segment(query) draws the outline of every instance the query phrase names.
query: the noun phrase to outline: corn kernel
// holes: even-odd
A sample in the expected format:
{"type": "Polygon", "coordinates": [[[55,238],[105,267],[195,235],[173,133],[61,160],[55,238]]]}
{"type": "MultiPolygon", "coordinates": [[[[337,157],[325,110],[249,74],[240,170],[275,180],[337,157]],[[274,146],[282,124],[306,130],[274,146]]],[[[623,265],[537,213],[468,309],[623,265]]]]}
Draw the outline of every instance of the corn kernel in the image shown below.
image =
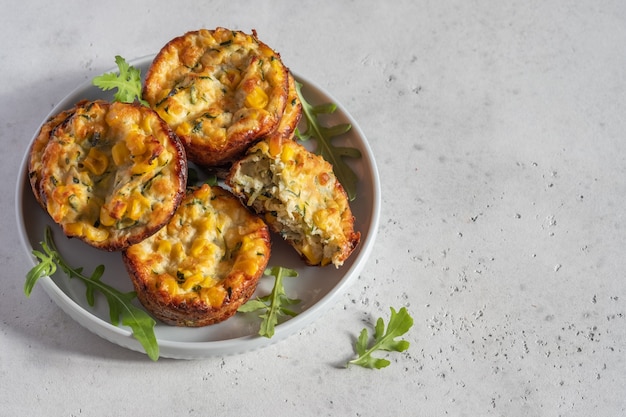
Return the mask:
{"type": "Polygon", "coordinates": [[[198,238],[193,241],[190,251],[191,256],[199,258],[202,257],[208,257],[213,251],[213,244],[209,240],[202,238],[198,238]]]}
{"type": "Polygon", "coordinates": [[[70,207],[68,201],[70,195],[74,194],[74,187],[61,185],[57,187],[53,190],[51,198],[47,202],[47,208],[48,212],[52,215],[55,221],[59,221],[66,216],[68,212],[70,207]]]}
{"type": "Polygon", "coordinates": [[[140,219],[145,211],[149,210],[151,207],[150,201],[145,197],[139,193],[134,193],[131,199],[130,203],[130,207],[126,214],[129,218],[136,221],[140,219]]]}
{"type": "Polygon", "coordinates": [[[258,266],[258,263],[251,259],[245,259],[236,261],[233,267],[234,270],[238,270],[243,272],[244,274],[252,276],[256,274],[258,266]]]}
{"type": "Polygon", "coordinates": [[[146,116],[142,118],[140,125],[141,128],[146,135],[149,135],[152,131],[152,117],[148,116],[146,116]]]}
{"type": "Polygon", "coordinates": [[[268,139],[269,145],[269,155],[273,158],[277,157],[281,152],[282,141],[282,137],[279,135],[273,135],[268,139]]]}
{"type": "Polygon", "coordinates": [[[201,188],[200,188],[194,193],[195,197],[196,197],[201,200],[208,200],[212,194],[212,192],[211,188],[207,184],[203,184],[201,188]]]}
{"type": "Polygon", "coordinates": [[[178,221],[171,221],[165,226],[168,235],[176,235],[180,229],[180,226],[178,221]]]}
{"type": "Polygon", "coordinates": [[[262,109],[266,107],[269,101],[268,97],[264,90],[259,86],[255,86],[253,90],[246,96],[245,102],[247,107],[258,109],[262,109]]]}
{"type": "Polygon", "coordinates": [[[95,148],[91,148],[87,156],[83,162],[84,166],[95,175],[102,175],[108,167],[108,157],[104,153],[99,150],[95,148]]]}
{"type": "Polygon", "coordinates": [[[317,227],[321,229],[325,229],[326,225],[326,221],[328,220],[329,216],[329,214],[327,210],[323,209],[317,211],[313,214],[312,219],[314,223],[317,227]]]}
{"type": "Polygon", "coordinates": [[[179,122],[181,117],[185,115],[185,108],[178,102],[174,101],[174,96],[166,100],[166,107],[159,107],[157,110],[158,113],[164,121],[170,125],[175,125],[179,122]]]}
{"type": "Polygon", "coordinates": [[[172,246],[171,242],[168,240],[159,240],[157,246],[157,252],[165,256],[169,256],[170,252],[171,252],[172,246]]]}
{"type": "Polygon", "coordinates": [[[115,219],[122,219],[126,212],[127,211],[128,205],[126,201],[117,199],[118,200],[113,200],[109,205],[110,209],[109,210],[109,215],[115,219]]]}
{"type": "Polygon", "coordinates": [[[111,127],[116,128],[124,125],[125,123],[125,118],[121,115],[119,111],[115,111],[111,110],[106,113],[105,120],[107,124],[111,127]]]}
{"type": "Polygon", "coordinates": [[[134,156],[138,156],[143,155],[146,151],[145,136],[138,131],[134,131],[128,133],[126,137],[126,146],[131,154],[134,156]]]}
{"type": "Polygon", "coordinates": [[[65,225],[65,231],[67,235],[72,236],[82,236],[85,224],[81,222],[76,222],[74,223],[69,223],[65,225]]]}
{"type": "Polygon", "coordinates": [[[295,153],[293,147],[289,146],[283,146],[281,154],[281,161],[285,163],[289,162],[289,161],[293,160],[294,154],[295,153]]]}
{"type": "Polygon", "coordinates": [[[84,227],[84,233],[87,238],[92,241],[96,242],[100,242],[105,240],[109,236],[109,232],[105,230],[97,228],[91,225],[85,224],[84,227]]]}
{"type": "Polygon", "coordinates": [[[275,51],[268,47],[262,47],[260,51],[265,57],[271,57],[275,56],[275,51]]]}
{"type": "Polygon", "coordinates": [[[47,201],[46,207],[47,205],[47,210],[56,222],[60,222],[67,214],[69,210],[69,206],[63,204],[59,205],[53,200],[51,199],[47,201]]]}
{"type": "Polygon", "coordinates": [[[159,276],[157,282],[158,287],[161,291],[165,293],[174,295],[178,293],[179,286],[175,278],[169,274],[166,273],[159,276]]]}
{"type": "Polygon", "coordinates": [[[199,273],[199,272],[185,278],[185,280],[181,286],[185,291],[188,291],[201,284],[204,280],[204,278],[201,273],[199,273]]]}
{"type": "Polygon", "coordinates": [[[172,261],[177,263],[181,262],[185,255],[184,249],[181,243],[177,241],[172,248],[171,253],[171,257],[172,261]]]}
{"type": "Polygon", "coordinates": [[[202,217],[197,219],[194,225],[198,232],[203,233],[214,233],[215,227],[215,217],[210,213],[208,213],[202,217]]]}
{"type": "Polygon", "coordinates": [[[170,125],[174,123],[174,118],[173,116],[169,114],[169,112],[164,109],[160,107],[157,109],[157,112],[163,121],[170,125]]]}
{"type": "Polygon", "coordinates": [[[328,208],[317,211],[313,214],[312,219],[315,225],[322,230],[329,233],[334,234],[335,231],[341,230],[340,220],[340,216],[336,216],[337,208],[328,208]]]}
{"type": "Polygon", "coordinates": [[[114,162],[117,166],[120,166],[127,162],[130,155],[130,152],[127,146],[125,141],[118,141],[112,148],[112,158],[114,162]]]}
{"type": "Polygon", "coordinates": [[[141,174],[152,171],[153,170],[157,167],[159,162],[155,157],[154,159],[147,161],[135,163],[131,168],[131,172],[133,175],[137,174],[141,174]]]}
{"type": "Polygon", "coordinates": [[[309,244],[306,244],[302,246],[301,251],[302,253],[307,259],[311,264],[317,264],[319,261],[319,255],[315,253],[313,246],[309,244]]]}
{"type": "Polygon", "coordinates": [[[176,131],[175,131],[177,135],[188,135],[192,132],[192,127],[190,123],[186,121],[180,124],[176,129],[176,131]]]}
{"type": "Polygon", "coordinates": [[[113,226],[117,220],[111,216],[108,210],[103,206],[100,209],[100,216],[99,214],[100,224],[101,224],[108,227],[113,226]]]}
{"type": "Polygon", "coordinates": [[[217,308],[221,307],[226,296],[226,291],[223,287],[219,286],[214,286],[207,288],[203,289],[201,294],[212,306],[217,308]]]}

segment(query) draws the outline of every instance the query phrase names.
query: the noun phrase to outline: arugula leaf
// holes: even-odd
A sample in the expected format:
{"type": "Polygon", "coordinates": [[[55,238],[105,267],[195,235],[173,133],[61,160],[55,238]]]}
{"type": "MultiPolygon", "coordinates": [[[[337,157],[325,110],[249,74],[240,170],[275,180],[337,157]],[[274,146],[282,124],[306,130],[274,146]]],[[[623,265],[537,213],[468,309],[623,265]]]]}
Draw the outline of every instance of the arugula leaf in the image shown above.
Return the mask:
{"type": "Polygon", "coordinates": [[[132,336],[140,342],[150,359],[156,361],[159,356],[159,348],[154,331],[155,320],[143,310],[134,306],[132,301],[136,296],[135,291],[124,293],[100,281],[105,269],[104,265],[99,265],[90,276],[83,275],[82,268],[72,268],[61,256],[52,238],[52,233],[50,227],[46,227],[44,241],[40,243],[43,251],[32,250],[33,255],[40,261],[27,274],[24,289],[25,296],[29,297],[35,285],[39,278],[53,275],[59,267],[70,279],[77,278],[86,285],[86,298],[90,306],[94,306],[95,300],[94,292],[98,291],[105,296],[109,306],[110,322],[118,327],[120,318],[123,325],[129,326],[132,330],[132,336]]]}
{"type": "Polygon", "coordinates": [[[200,174],[198,169],[189,162],[188,168],[187,185],[188,188],[200,185],[205,184],[212,186],[217,185],[218,181],[217,174],[213,173],[208,175],[200,174]]]}
{"type": "Polygon", "coordinates": [[[375,326],[374,338],[374,342],[370,347],[367,327],[362,330],[357,340],[355,347],[358,357],[348,362],[348,365],[358,365],[363,367],[380,369],[388,366],[391,362],[386,359],[373,357],[371,354],[378,350],[403,352],[409,348],[409,342],[405,340],[394,340],[405,334],[413,326],[413,319],[404,306],[397,312],[391,307],[391,315],[386,331],[383,318],[378,319],[375,326]]]}
{"type": "Polygon", "coordinates": [[[293,317],[298,314],[285,306],[298,304],[301,300],[297,299],[291,299],[286,296],[283,284],[283,277],[295,277],[299,274],[295,270],[282,267],[273,267],[265,270],[264,275],[269,276],[273,275],[275,279],[274,285],[271,293],[265,296],[250,300],[246,303],[239,307],[238,311],[244,313],[252,312],[260,310],[264,312],[258,316],[263,319],[260,326],[259,335],[264,337],[271,338],[274,334],[275,327],[278,323],[279,317],[284,316],[289,316],[293,317]]]}
{"type": "Polygon", "coordinates": [[[115,89],[119,90],[114,95],[114,100],[126,103],[132,103],[136,100],[144,106],[149,106],[148,102],[142,99],[142,90],[141,73],[139,69],[128,64],[123,57],[116,55],[115,60],[119,70],[119,75],[113,72],[100,75],[95,77],[92,81],[93,85],[98,87],[105,91],[115,89]]]}
{"type": "Polygon", "coordinates": [[[351,168],[344,160],[344,158],[361,158],[361,153],[358,149],[351,147],[342,147],[333,145],[333,139],[347,132],[351,129],[351,125],[346,123],[338,124],[331,127],[323,126],[318,119],[318,116],[322,114],[332,114],[336,109],[336,105],[332,103],[328,103],[315,106],[306,101],[301,92],[302,84],[296,81],[296,90],[301,103],[306,127],[302,132],[297,128],[295,133],[297,138],[302,141],[306,141],[310,139],[314,139],[317,145],[315,152],[333,165],[333,170],[337,178],[344,188],[351,202],[356,198],[356,191],[358,179],[355,172],[351,168]]]}

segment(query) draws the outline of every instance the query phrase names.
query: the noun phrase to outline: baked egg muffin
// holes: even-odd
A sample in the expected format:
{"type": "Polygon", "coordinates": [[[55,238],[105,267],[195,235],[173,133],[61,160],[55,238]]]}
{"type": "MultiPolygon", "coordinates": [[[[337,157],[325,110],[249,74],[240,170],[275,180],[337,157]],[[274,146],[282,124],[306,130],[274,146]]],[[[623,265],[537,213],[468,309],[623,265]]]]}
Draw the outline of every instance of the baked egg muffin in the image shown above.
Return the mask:
{"type": "Polygon", "coordinates": [[[297,251],[307,264],[317,266],[332,264],[338,267],[342,265],[360,241],[360,233],[354,231],[354,220],[345,191],[335,176],[331,164],[293,140],[274,141],[269,138],[261,141],[249,149],[246,155],[232,166],[226,181],[233,191],[237,195],[266,221],[272,230],[282,236],[297,251]]]}
{"type": "MultiPolygon", "coordinates": [[[[39,173],[30,177],[38,177],[39,198],[53,220],[60,225],[67,236],[78,238],[97,248],[110,251],[120,250],[151,235],[167,223],[174,213],[185,193],[187,174],[187,162],[182,144],[169,128],[152,109],[141,105],[98,100],[81,103],[59,124],[51,130],[41,157],[39,173]]],[[[34,152],[29,165],[37,165],[34,152]]]]}
{"type": "Polygon", "coordinates": [[[248,211],[234,195],[221,187],[204,184],[200,188],[190,189],[175,214],[166,226],[149,238],[122,251],[124,261],[140,301],[156,318],[168,324],[180,326],[197,327],[213,324],[231,317],[252,295],[270,257],[270,238],[268,226],[257,216],[248,211]]]}
{"type": "Polygon", "coordinates": [[[204,168],[210,168],[228,165],[245,151],[248,146],[276,129],[283,115],[287,101],[288,89],[288,72],[277,53],[258,39],[255,32],[249,34],[223,28],[212,30],[201,30],[189,32],[168,42],[155,57],[147,72],[143,90],[143,97],[173,129],[183,142],[189,160],[204,168]]]}

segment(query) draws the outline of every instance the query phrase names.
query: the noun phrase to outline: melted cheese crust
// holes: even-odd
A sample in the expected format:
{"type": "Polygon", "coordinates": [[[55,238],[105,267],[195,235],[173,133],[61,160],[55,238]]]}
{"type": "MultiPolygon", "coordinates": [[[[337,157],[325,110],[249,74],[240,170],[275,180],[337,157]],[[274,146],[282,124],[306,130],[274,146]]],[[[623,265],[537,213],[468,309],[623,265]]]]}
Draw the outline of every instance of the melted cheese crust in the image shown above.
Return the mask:
{"type": "Polygon", "coordinates": [[[189,32],[168,42],[157,55],[147,73],[142,96],[175,131],[185,145],[189,160],[204,167],[213,167],[227,164],[243,153],[250,144],[275,130],[282,116],[287,103],[288,83],[288,72],[277,53],[256,38],[256,32],[251,35],[223,28],[189,32]]]}
{"type": "Polygon", "coordinates": [[[107,250],[120,250],[152,234],[170,219],[183,196],[186,184],[187,164],[181,143],[153,110],[139,105],[94,101],[82,103],[74,109],[69,117],[52,129],[41,157],[38,186],[41,200],[53,220],[62,227],[67,236],[80,238],[92,246],[107,250]]]}
{"type": "Polygon", "coordinates": [[[234,195],[218,186],[205,185],[189,192],[167,226],[149,238],[123,251],[123,257],[141,301],[155,316],[166,323],[183,326],[202,326],[224,320],[232,315],[253,293],[270,257],[270,244],[268,227],[262,220],[248,211],[234,195]]]}
{"type": "Polygon", "coordinates": [[[285,140],[277,148],[275,142],[270,139],[266,139],[253,146],[245,157],[233,166],[226,181],[234,193],[242,197],[257,213],[261,214],[273,230],[278,233],[292,245],[308,264],[324,266],[331,263],[339,267],[352,252],[360,240],[360,234],[353,229],[354,221],[345,191],[333,173],[332,166],[320,156],[313,154],[301,145],[292,140],[285,140]]]}

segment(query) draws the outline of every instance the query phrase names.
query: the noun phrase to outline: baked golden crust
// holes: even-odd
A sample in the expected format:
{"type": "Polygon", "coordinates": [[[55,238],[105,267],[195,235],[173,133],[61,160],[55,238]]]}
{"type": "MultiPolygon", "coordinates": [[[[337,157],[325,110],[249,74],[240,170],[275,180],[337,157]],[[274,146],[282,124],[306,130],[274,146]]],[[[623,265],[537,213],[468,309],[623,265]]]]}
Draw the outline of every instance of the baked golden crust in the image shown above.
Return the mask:
{"type": "Polygon", "coordinates": [[[255,32],[248,34],[223,28],[212,30],[201,30],[189,32],[168,42],[156,56],[147,72],[143,90],[143,97],[172,128],[184,143],[189,160],[205,168],[217,167],[228,164],[243,153],[249,145],[274,131],[282,117],[287,102],[288,86],[288,72],[278,54],[258,39],[255,32]]]}
{"type": "Polygon", "coordinates": [[[149,238],[123,251],[123,259],[141,303],[157,318],[171,325],[195,327],[216,323],[231,317],[239,307],[251,297],[270,257],[270,239],[268,227],[261,219],[248,211],[234,195],[219,186],[211,187],[205,184],[199,188],[189,191],[168,225],[149,238]]]}
{"type": "Polygon", "coordinates": [[[277,134],[285,138],[291,138],[302,116],[302,106],[296,88],[296,81],[292,73],[289,70],[288,75],[288,89],[287,102],[284,113],[276,130],[273,134],[277,134]]]}
{"type": "Polygon", "coordinates": [[[53,129],[41,157],[38,189],[42,203],[53,220],[60,225],[67,236],[79,238],[92,246],[109,251],[120,250],[151,235],[169,221],[185,192],[187,173],[187,162],[182,144],[169,128],[152,109],[137,104],[113,103],[98,100],[80,103],[72,110],[70,115],[53,129]]]}
{"type": "Polygon", "coordinates": [[[234,193],[242,198],[244,202],[262,216],[271,228],[289,242],[309,265],[323,266],[331,263],[338,267],[346,260],[360,241],[360,233],[354,231],[354,220],[345,191],[333,173],[332,166],[320,156],[314,154],[301,145],[292,140],[283,140],[279,147],[270,138],[261,141],[249,149],[245,157],[234,164],[226,180],[234,193]]]}
{"type": "Polygon", "coordinates": [[[28,175],[32,191],[38,203],[45,209],[45,206],[41,200],[39,187],[42,159],[45,148],[49,141],[51,132],[73,113],[75,108],[83,104],[85,102],[79,102],[74,108],[63,111],[51,117],[42,125],[38,134],[34,140],[29,151],[28,171],[28,175]]]}

